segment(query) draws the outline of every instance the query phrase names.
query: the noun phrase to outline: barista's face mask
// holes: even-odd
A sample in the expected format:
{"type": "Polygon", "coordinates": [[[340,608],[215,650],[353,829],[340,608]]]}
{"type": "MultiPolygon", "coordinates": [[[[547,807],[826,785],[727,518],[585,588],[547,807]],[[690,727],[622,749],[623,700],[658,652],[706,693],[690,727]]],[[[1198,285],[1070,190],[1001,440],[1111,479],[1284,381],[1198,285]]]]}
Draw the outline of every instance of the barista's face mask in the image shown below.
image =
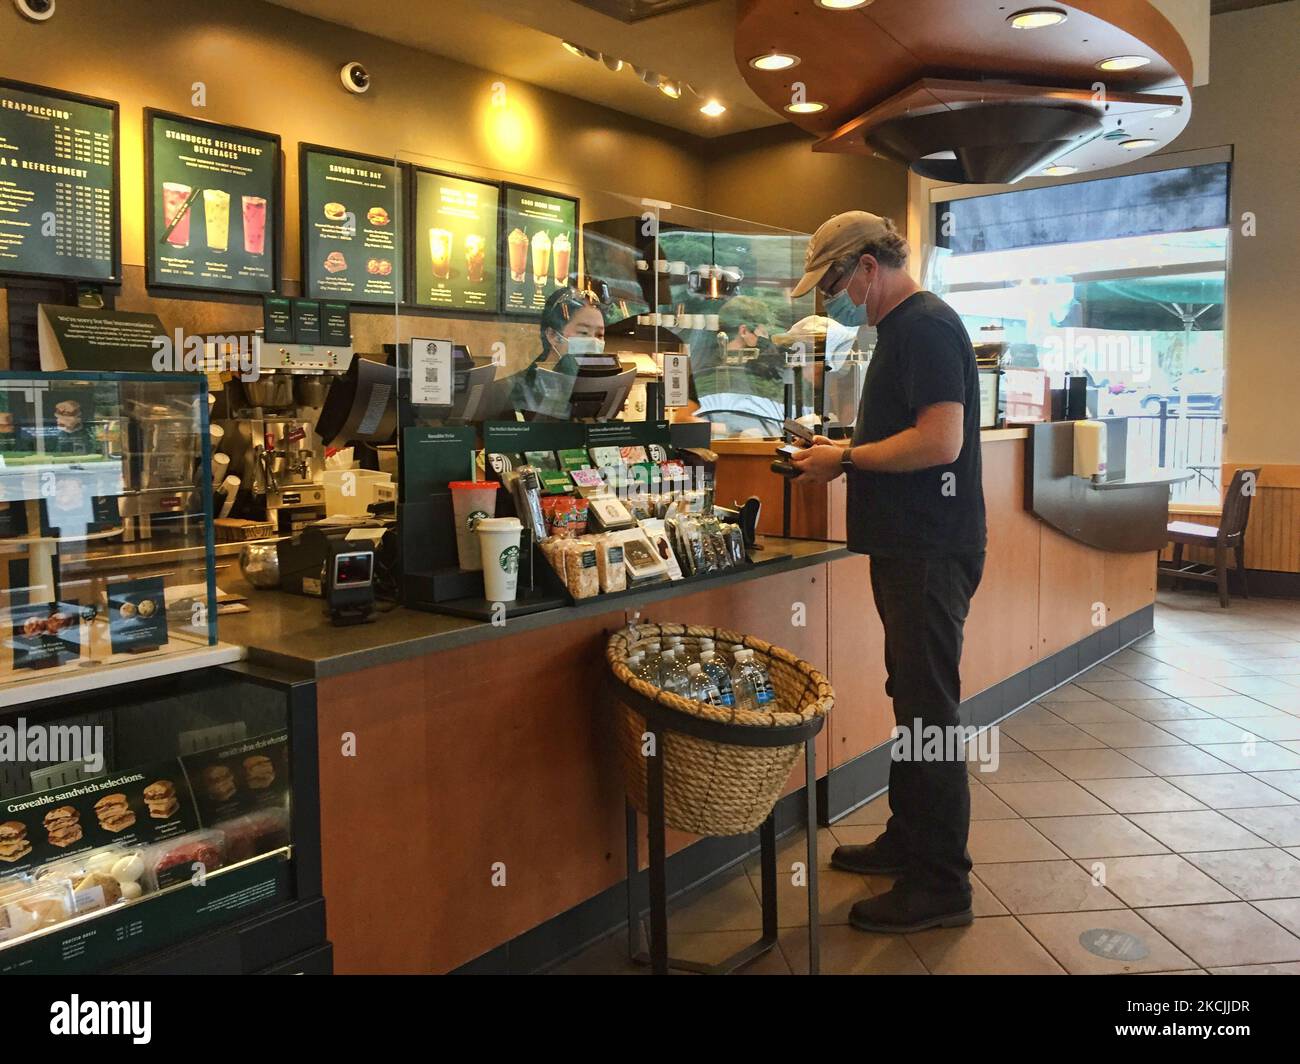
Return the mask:
{"type": "Polygon", "coordinates": [[[603,354],[605,347],[603,338],[582,336],[566,337],[566,354],[573,356],[586,356],[603,354]]]}
{"type": "Polygon", "coordinates": [[[861,264],[860,259],[848,280],[836,295],[827,297],[824,301],[824,307],[827,315],[839,324],[849,328],[859,328],[867,324],[867,313],[866,302],[869,298],[874,279],[868,286],[863,304],[857,304],[849,293],[861,264]]]}

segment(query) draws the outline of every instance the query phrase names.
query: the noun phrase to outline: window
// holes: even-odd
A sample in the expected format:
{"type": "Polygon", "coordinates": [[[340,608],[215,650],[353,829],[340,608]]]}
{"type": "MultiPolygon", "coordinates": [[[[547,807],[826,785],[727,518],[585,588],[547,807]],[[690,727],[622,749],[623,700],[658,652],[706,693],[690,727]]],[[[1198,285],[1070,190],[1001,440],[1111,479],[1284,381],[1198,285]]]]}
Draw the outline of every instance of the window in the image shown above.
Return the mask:
{"type": "Polygon", "coordinates": [[[1210,164],[954,200],[936,205],[937,249],[929,265],[927,283],[958,310],[975,340],[1005,343],[1005,359],[1018,366],[1042,367],[1056,374],[1083,372],[1096,390],[1096,414],[1130,417],[1129,472],[1161,466],[1191,469],[1196,477],[1175,489],[1176,501],[1217,504],[1220,500],[1224,367],[1224,301],[1228,240],[1228,163],[1210,164]]]}

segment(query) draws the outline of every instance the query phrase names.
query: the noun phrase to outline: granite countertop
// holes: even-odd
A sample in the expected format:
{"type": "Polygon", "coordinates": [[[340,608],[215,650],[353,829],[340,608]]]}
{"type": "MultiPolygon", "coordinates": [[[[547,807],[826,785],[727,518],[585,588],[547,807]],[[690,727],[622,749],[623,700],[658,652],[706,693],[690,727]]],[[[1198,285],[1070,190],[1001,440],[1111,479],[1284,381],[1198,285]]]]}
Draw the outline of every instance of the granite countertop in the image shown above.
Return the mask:
{"type": "Polygon", "coordinates": [[[848,556],[843,544],[760,536],[764,550],[756,552],[756,566],[705,580],[659,584],[637,593],[610,599],[600,596],[579,605],[516,617],[505,627],[479,621],[398,607],[380,614],[369,624],[340,627],[329,624],[320,600],[281,592],[251,589],[234,566],[218,573],[218,587],[247,597],[251,612],[222,615],[218,621],[221,642],[247,647],[247,660],[297,675],[324,678],[548,626],[613,610],[634,609],[683,594],[761,578],[848,556]]]}

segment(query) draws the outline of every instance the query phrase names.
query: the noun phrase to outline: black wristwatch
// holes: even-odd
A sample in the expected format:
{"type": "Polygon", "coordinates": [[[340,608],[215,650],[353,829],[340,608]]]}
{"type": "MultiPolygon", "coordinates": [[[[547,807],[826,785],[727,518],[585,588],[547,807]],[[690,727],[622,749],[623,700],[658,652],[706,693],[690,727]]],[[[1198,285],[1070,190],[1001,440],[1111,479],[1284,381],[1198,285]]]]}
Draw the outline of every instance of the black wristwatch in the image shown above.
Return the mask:
{"type": "Polygon", "coordinates": [[[841,467],[842,471],[846,476],[858,470],[854,463],[852,457],[853,448],[851,446],[846,449],[844,454],[841,459],[841,467]]]}

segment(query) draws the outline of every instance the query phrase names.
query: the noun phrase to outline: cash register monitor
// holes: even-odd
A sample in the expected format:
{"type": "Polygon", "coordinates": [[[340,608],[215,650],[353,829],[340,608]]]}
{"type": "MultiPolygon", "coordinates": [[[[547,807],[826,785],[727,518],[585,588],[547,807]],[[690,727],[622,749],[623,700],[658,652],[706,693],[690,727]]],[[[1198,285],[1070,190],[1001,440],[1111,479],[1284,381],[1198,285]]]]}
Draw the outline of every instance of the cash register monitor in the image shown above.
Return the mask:
{"type": "Polygon", "coordinates": [[[398,421],[397,370],[395,366],[362,357],[355,357],[345,374],[332,383],[317,423],[317,432],[326,446],[343,446],[354,443],[363,443],[377,446],[389,444],[394,440],[398,421]]]}

